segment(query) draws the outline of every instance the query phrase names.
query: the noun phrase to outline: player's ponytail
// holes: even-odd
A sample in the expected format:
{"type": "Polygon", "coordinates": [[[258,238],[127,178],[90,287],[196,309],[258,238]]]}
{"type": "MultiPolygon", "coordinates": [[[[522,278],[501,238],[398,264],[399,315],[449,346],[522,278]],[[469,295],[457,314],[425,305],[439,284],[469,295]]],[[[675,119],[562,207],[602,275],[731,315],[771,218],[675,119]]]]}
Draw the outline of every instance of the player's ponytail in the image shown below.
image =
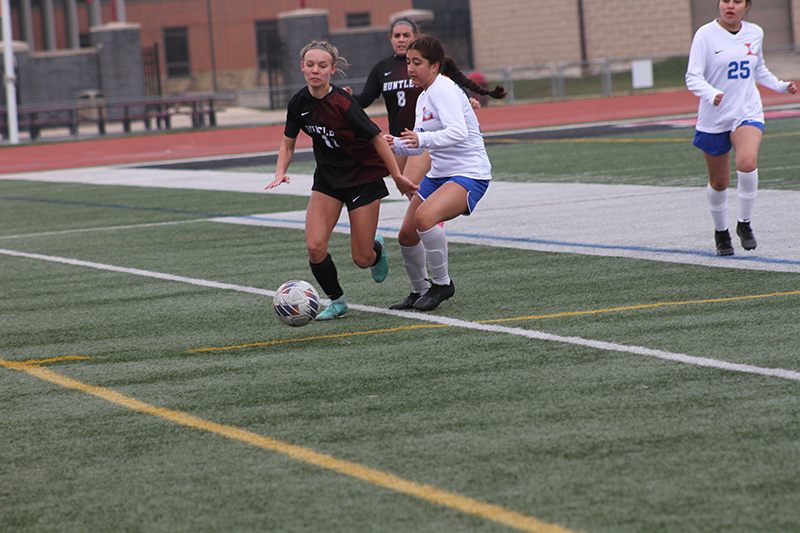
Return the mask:
{"type": "Polygon", "coordinates": [[[487,95],[495,99],[503,99],[507,94],[502,86],[498,85],[491,91],[486,89],[463,74],[453,59],[445,55],[443,47],[440,41],[436,38],[423,35],[411,42],[408,46],[408,50],[417,50],[423,58],[432,64],[438,62],[440,65],[439,72],[447,76],[460,86],[477,94],[483,96],[487,95]]]}
{"type": "Polygon", "coordinates": [[[487,95],[495,99],[504,99],[507,94],[502,85],[497,85],[493,90],[489,91],[465,75],[460,70],[455,62],[452,58],[445,56],[440,69],[441,73],[449,77],[460,86],[482,96],[487,95]]]}

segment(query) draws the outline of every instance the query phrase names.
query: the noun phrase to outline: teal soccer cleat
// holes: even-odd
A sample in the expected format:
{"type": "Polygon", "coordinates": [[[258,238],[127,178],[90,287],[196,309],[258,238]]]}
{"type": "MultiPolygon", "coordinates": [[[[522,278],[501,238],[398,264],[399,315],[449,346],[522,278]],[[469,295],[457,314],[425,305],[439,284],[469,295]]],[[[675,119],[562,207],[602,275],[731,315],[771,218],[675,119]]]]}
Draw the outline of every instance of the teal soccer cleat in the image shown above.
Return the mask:
{"type": "Polygon", "coordinates": [[[387,278],[389,267],[388,259],[386,254],[384,237],[376,233],[375,241],[380,243],[381,247],[381,252],[380,257],[377,263],[371,267],[372,276],[375,281],[379,283],[383,282],[387,278]]]}
{"type": "Polygon", "coordinates": [[[315,321],[321,321],[330,320],[343,317],[347,314],[348,308],[344,295],[343,295],[337,299],[330,302],[327,307],[316,316],[315,321]]]}

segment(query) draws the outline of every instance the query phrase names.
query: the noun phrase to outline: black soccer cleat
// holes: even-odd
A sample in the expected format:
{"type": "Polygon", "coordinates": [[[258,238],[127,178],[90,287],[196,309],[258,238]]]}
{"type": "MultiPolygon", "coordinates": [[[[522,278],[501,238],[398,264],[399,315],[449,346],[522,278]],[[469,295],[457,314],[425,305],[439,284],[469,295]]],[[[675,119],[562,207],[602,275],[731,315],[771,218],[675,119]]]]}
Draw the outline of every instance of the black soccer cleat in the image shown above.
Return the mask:
{"type": "Polygon", "coordinates": [[[750,225],[750,221],[744,222],[739,221],[737,225],[736,233],[740,238],[742,247],[746,250],[752,250],[756,248],[757,244],[755,237],[750,225]]]}
{"type": "Polygon", "coordinates": [[[413,309],[415,303],[419,300],[422,295],[417,292],[412,292],[403,300],[399,302],[393,304],[389,306],[389,309],[396,310],[413,309]]]}
{"type": "Polygon", "coordinates": [[[715,235],[716,249],[717,255],[722,256],[727,256],[734,255],[734,250],[732,246],[731,239],[728,229],[721,231],[715,231],[715,235]]]}
{"type": "Polygon", "coordinates": [[[443,301],[452,297],[455,291],[452,279],[449,285],[442,285],[432,284],[428,291],[417,300],[414,304],[415,309],[423,311],[429,311],[434,309],[440,305],[443,301]]]}

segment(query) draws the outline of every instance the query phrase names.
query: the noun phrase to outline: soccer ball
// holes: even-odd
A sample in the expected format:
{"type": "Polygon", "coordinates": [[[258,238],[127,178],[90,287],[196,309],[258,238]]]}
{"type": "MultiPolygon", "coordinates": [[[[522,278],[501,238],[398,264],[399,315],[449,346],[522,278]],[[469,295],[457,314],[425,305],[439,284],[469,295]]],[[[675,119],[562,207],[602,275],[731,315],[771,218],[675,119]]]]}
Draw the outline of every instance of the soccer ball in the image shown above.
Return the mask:
{"type": "Polygon", "coordinates": [[[314,320],[320,309],[319,295],[314,287],[306,281],[298,280],[293,280],[285,283],[279,287],[274,297],[273,306],[278,318],[285,324],[295,327],[301,327],[314,320]]]}

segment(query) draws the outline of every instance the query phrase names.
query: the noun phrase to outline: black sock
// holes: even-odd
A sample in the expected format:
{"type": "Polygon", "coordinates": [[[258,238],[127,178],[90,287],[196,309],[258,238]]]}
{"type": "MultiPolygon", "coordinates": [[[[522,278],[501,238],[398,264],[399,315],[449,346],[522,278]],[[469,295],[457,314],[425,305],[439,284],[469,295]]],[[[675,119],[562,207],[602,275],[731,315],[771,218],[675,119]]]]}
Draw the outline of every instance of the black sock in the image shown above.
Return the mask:
{"type": "Polygon", "coordinates": [[[317,264],[309,262],[312,273],[322,289],[331,300],[339,299],[344,293],[338,281],[338,275],[337,270],[329,253],[324,260],[317,264]]]}
{"type": "Polygon", "coordinates": [[[375,240],[374,243],[373,248],[376,253],[376,258],[372,266],[375,266],[380,262],[384,247],[383,246],[378,240],[375,240]]]}

